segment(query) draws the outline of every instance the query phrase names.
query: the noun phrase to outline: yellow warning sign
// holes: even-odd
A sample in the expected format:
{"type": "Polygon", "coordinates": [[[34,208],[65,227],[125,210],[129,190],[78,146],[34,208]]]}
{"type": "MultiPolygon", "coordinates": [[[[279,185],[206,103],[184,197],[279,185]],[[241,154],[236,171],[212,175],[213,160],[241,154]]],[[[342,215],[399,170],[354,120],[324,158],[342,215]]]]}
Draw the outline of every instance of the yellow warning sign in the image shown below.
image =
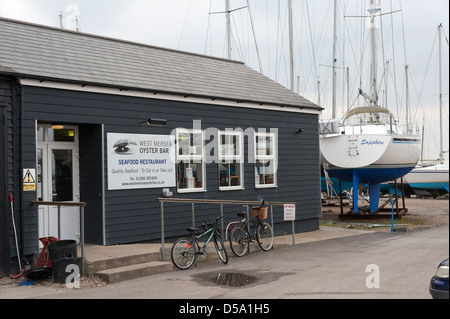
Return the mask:
{"type": "Polygon", "coordinates": [[[35,183],[35,180],[32,174],[29,169],[28,169],[25,174],[25,176],[23,180],[24,183],[35,183]]]}
{"type": "Polygon", "coordinates": [[[35,179],[36,174],[36,170],[34,169],[24,169],[23,172],[23,191],[35,191],[36,189],[36,177],[35,179]]]}

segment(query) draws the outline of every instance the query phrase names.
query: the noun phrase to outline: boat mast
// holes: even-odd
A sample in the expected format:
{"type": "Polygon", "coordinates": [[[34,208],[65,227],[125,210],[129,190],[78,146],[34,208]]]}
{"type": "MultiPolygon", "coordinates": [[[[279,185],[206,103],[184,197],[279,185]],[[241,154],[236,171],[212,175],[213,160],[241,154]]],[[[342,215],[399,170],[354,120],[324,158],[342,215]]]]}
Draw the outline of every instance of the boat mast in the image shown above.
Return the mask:
{"type": "Polygon", "coordinates": [[[440,152],[439,157],[441,162],[443,162],[443,111],[442,80],[442,28],[442,24],[441,23],[438,27],[439,35],[439,92],[440,114],[440,152]]]}
{"type": "Polygon", "coordinates": [[[288,5],[289,25],[289,45],[290,65],[290,89],[294,92],[295,92],[294,83],[294,71],[293,50],[293,15],[292,4],[292,0],[288,0],[288,5]]]}
{"type": "Polygon", "coordinates": [[[375,32],[376,22],[375,23],[376,14],[381,11],[379,3],[375,4],[375,0],[371,0],[368,11],[370,14],[370,23],[369,27],[371,30],[371,45],[372,71],[371,69],[372,78],[370,87],[370,94],[365,93],[360,87],[359,92],[366,100],[368,100],[371,106],[378,106],[377,81],[377,67],[376,44],[376,36],[375,32]]]}
{"type": "Polygon", "coordinates": [[[63,11],[61,11],[60,10],[59,15],[60,29],[63,29],[64,28],[63,23],[63,11]]]}
{"type": "Polygon", "coordinates": [[[409,88],[408,69],[408,65],[405,65],[405,71],[406,97],[406,131],[408,135],[409,133],[409,88]]]}
{"type": "Polygon", "coordinates": [[[333,48],[333,71],[332,69],[333,75],[333,82],[332,86],[333,86],[332,107],[332,119],[336,119],[336,104],[337,78],[336,66],[337,60],[337,0],[334,0],[334,27],[333,48]]]}
{"type": "Polygon", "coordinates": [[[229,60],[230,59],[232,58],[232,54],[231,35],[231,19],[230,12],[231,14],[230,7],[230,0],[226,0],[225,3],[226,22],[227,38],[227,48],[228,52],[227,56],[229,60]]]}
{"type": "Polygon", "coordinates": [[[371,102],[373,106],[377,106],[378,102],[377,87],[377,68],[376,49],[376,45],[375,22],[375,15],[379,10],[379,6],[376,6],[375,1],[371,0],[369,12],[371,13],[371,25],[370,23],[371,31],[372,53],[372,89],[371,87],[372,93],[372,97],[371,102]]]}

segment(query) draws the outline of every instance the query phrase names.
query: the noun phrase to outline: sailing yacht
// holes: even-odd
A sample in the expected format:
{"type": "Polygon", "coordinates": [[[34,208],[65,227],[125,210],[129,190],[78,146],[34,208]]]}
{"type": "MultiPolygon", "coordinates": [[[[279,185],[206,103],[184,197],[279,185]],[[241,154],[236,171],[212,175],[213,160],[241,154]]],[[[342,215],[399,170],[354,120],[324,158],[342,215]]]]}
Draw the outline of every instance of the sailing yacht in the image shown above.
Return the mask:
{"type": "Polygon", "coordinates": [[[424,190],[432,194],[441,195],[449,192],[449,164],[448,160],[433,164],[433,165],[417,167],[413,169],[410,173],[405,176],[404,181],[414,190],[424,190]]]}
{"type": "MultiPolygon", "coordinates": [[[[367,102],[367,106],[350,109],[341,120],[334,119],[320,122],[320,145],[322,165],[330,177],[334,177],[342,181],[353,183],[353,213],[358,213],[358,191],[360,183],[369,185],[370,205],[370,213],[375,213],[379,207],[380,184],[402,177],[412,171],[418,162],[420,157],[421,138],[418,130],[414,130],[410,124],[403,130],[394,119],[394,115],[386,108],[380,107],[378,102],[376,44],[376,40],[374,23],[376,16],[380,14],[379,4],[376,4],[371,0],[369,11],[372,23],[371,34],[372,55],[371,74],[371,91],[369,95],[360,89],[359,94],[363,96],[367,102]]],[[[335,103],[333,103],[333,116],[335,113],[335,103]]]]}
{"type": "Polygon", "coordinates": [[[424,190],[434,194],[441,195],[449,192],[449,161],[444,159],[443,136],[443,121],[442,76],[442,24],[438,25],[439,39],[439,87],[440,91],[439,95],[440,103],[440,150],[439,159],[430,165],[420,164],[404,177],[404,181],[414,190],[424,190]]]}

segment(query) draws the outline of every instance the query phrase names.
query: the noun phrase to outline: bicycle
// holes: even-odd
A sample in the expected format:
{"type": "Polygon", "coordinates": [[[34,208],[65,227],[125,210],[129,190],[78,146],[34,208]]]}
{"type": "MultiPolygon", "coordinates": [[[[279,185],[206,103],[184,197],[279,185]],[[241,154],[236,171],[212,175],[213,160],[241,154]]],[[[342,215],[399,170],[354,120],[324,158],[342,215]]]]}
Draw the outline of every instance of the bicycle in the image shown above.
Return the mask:
{"type": "Polygon", "coordinates": [[[241,257],[245,255],[248,251],[249,245],[252,242],[256,242],[263,251],[267,251],[272,249],[274,241],[273,231],[271,225],[264,221],[267,217],[267,206],[264,206],[264,201],[260,207],[252,207],[252,218],[248,220],[245,212],[239,213],[236,215],[241,218],[241,221],[229,223],[226,230],[231,232],[229,240],[231,249],[236,256],[241,257]],[[250,232],[250,224],[253,224],[254,232],[253,236],[250,232]]]}
{"type": "Polygon", "coordinates": [[[179,238],[173,245],[171,251],[171,258],[174,265],[181,270],[187,270],[196,262],[197,256],[206,257],[206,247],[213,238],[216,251],[220,259],[224,264],[228,264],[228,257],[224,243],[219,233],[217,223],[222,217],[217,217],[214,221],[206,222],[202,224],[203,232],[199,235],[195,234],[201,229],[193,227],[187,228],[191,235],[190,238],[179,238]],[[208,236],[203,246],[201,248],[198,240],[204,236],[208,236]]]}

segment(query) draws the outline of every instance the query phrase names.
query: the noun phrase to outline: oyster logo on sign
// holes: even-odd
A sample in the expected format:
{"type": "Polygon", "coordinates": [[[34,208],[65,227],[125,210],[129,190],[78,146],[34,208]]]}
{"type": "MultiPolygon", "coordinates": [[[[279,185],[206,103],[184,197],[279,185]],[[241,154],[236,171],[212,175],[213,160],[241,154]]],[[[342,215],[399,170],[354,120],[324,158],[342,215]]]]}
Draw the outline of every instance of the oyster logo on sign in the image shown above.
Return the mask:
{"type": "Polygon", "coordinates": [[[130,155],[134,154],[134,151],[133,146],[137,146],[137,143],[131,140],[125,139],[121,139],[114,143],[113,147],[116,153],[120,155],[130,155]]]}

